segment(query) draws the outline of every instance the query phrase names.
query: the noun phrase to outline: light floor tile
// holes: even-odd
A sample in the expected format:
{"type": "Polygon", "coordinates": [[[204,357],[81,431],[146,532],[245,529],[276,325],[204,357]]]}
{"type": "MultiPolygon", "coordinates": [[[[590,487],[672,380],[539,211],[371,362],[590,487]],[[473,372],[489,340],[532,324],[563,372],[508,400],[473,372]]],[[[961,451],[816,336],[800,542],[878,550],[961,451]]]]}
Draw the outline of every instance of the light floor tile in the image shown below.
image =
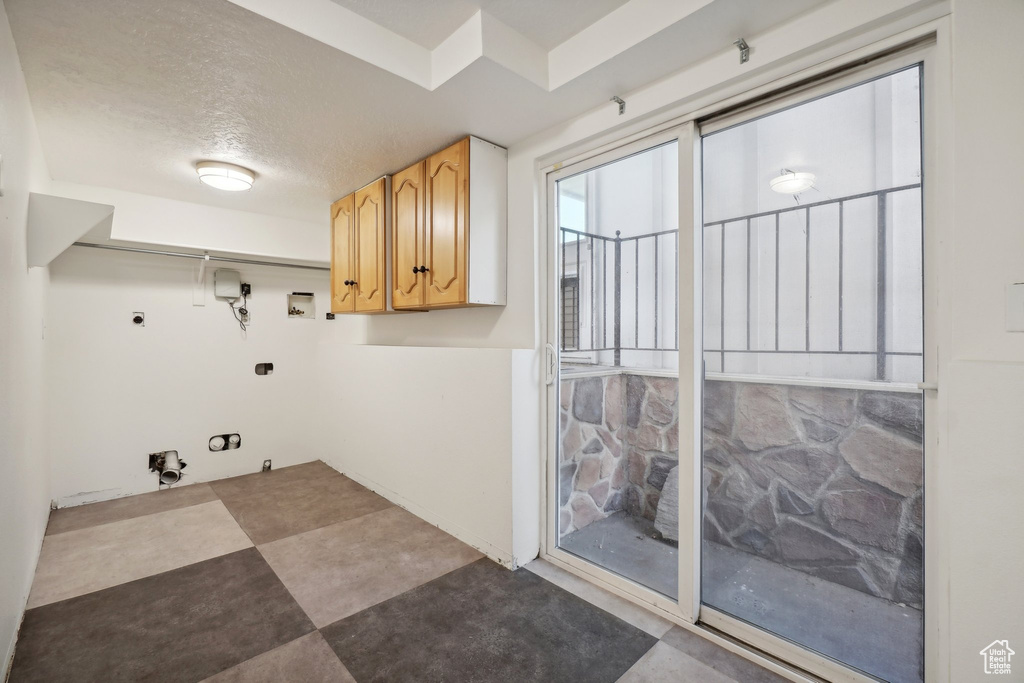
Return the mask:
{"type": "Polygon", "coordinates": [[[319,628],[420,585],[481,558],[481,553],[401,508],[391,508],[259,546],[261,553],[314,623],[319,628]]]}
{"type": "Polygon", "coordinates": [[[589,582],[542,559],[538,558],[522,567],[528,570],[636,627],[659,639],[672,628],[673,624],[667,620],[627,600],[602,589],[589,582]]]}
{"type": "Polygon", "coordinates": [[[709,667],[668,645],[659,642],[642,657],[619,679],[617,683],[737,683],[735,680],[709,667]]]}
{"type": "Polygon", "coordinates": [[[250,547],[252,543],[219,500],[197,505],[44,537],[43,545],[33,586],[28,602],[28,609],[63,600],[177,568],[250,547]]]}
{"type": "Polygon", "coordinates": [[[46,534],[52,535],[185,507],[217,500],[216,494],[208,484],[203,483],[171,488],[102,502],[55,510],[50,513],[46,534]]]}
{"type": "Polygon", "coordinates": [[[278,683],[289,681],[308,683],[356,683],[353,678],[317,630],[309,634],[246,661],[232,668],[206,679],[206,683],[278,683]]]}

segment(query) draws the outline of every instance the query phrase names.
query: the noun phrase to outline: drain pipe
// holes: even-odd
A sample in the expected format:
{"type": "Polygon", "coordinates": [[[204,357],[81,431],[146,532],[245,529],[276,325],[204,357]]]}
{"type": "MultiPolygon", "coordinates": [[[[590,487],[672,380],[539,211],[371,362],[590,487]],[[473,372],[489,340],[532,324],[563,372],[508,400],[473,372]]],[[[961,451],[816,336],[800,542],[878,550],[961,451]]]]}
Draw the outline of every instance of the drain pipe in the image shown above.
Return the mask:
{"type": "Polygon", "coordinates": [[[160,484],[169,485],[176,483],[180,480],[182,465],[177,452],[172,450],[164,452],[164,461],[160,471],[160,484]]]}
{"type": "Polygon", "coordinates": [[[186,466],[185,462],[181,461],[176,450],[163,451],[149,454],[150,466],[150,470],[158,473],[159,479],[159,485],[165,485],[169,486],[179,482],[181,477],[181,471],[186,466]]]}

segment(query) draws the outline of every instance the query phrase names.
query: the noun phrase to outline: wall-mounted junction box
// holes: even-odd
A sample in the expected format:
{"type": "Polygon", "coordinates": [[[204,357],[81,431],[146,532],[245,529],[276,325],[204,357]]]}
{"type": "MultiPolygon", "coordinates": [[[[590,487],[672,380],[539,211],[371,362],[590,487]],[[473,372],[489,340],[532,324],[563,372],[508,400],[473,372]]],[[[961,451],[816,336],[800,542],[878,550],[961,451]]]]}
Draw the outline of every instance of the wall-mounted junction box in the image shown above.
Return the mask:
{"type": "Polygon", "coordinates": [[[215,297],[229,299],[237,299],[241,297],[241,277],[239,271],[227,269],[217,269],[214,274],[214,283],[215,297]]]}

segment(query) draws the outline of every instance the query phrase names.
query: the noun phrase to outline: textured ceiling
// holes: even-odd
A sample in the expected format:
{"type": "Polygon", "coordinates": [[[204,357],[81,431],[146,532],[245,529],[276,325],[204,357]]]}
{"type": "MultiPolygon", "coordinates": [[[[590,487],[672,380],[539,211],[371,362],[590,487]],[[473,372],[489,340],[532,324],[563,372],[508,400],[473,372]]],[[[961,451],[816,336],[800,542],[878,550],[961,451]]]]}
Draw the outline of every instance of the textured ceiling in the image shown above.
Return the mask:
{"type": "Polygon", "coordinates": [[[482,9],[545,49],[551,49],[623,4],[627,0],[432,0],[333,0],[333,1],[426,48],[433,49],[471,17],[475,12],[482,9]]]}
{"type": "MultiPolygon", "coordinates": [[[[602,104],[615,92],[626,92],[728,47],[737,34],[753,35],[815,4],[820,0],[719,0],[550,93],[487,59],[477,60],[432,92],[224,0],[5,0],[51,174],[57,180],[104,186],[223,207],[325,222],[329,203],[382,174],[396,171],[470,132],[505,146],[602,104]],[[200,159],[226,160],[254,169],[259,177],[250,193],[224,193],[199,185],[192,166],[200,159]]],[[[575,0],[485,0],[482,4],[510,26],[529,21],[537,41],[559,40],[566,27],[537,27],[550,20],[539,7],[572,7],[592,5],[575,0]]],[[[389,5],[419,5],[413,0],[390,0],[389,5]]],[[[619,0],[593,0],[607,10],[619,0]]]]}

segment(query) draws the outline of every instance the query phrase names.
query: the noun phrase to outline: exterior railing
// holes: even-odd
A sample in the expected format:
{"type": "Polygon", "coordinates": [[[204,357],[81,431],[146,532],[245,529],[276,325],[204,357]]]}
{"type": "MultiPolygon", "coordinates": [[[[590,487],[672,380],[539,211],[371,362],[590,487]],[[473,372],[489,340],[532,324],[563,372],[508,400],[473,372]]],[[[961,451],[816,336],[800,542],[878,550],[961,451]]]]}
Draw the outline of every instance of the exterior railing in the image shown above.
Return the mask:
{"type": "MultiPolygon", "coordinates": [[[[703,230],[721,229],[721,265],[719,319],[721,344],[717,348],[705,347],[703,352],[720,355],[723,371],[727,354],[780,354],[874,356],[876,380],[887,379],[887,358],[895,356],[922,356],[920,351],[895,350],[888,347],[888,204],[893,194],[917,190],[922,186],[917,183],[704,223],[703,230]],[[851,349],[844,340],[844,256],[843,223],[845,204],[871,198],[876,198],[875,244],[875,348],[851,349]],[[828,206],[838,206],[838,342],[833,346],[812,348],[811,322],[810,237],[814,225],[811,210],[828,206]],[[779,348],[780,279],[780,216],[794,212],[804,212],[805,230],[803,309],[804,348],[779,348]],[[754,347],[752,326],[753,270],[751,241],[754,220],[774,219],[774,342],[772,348],[754,347]],[[745,234],[746,262],[746,342],[742,348],[727,348],[724,342],[726,313],[725,279],[726,235],[735,230],[745,234]]],[[[622,351],[670,351],[678,349],[678,230],[669,230],[622,238],[619,230],[611,237],[562,227],[560,231],[562,287],[560,300],[561,351],[582,353],[613,352],[614,365],[620,366],[622,351]],[[672,329],[670,341],[665,333],[660,299],[665,277],[672,277],[671,299],[672,329]],[[654,301],[651,322],[641,321],[641,280],[653,278],[651,290],[654,301]],[[632,284],[633,321],[623,320],[623,287],[632,284]],[[632,283],[623,283],[623,258],[632,258],[632,283]],[[671,269],[662,268],[661,256],[667,248],[673,255],[671,269]],[[566,276],[569,264],[576,268],[576,276],[566,276]],[[584,281],[579,273],[589,265],[589,275],[584,281]],[[622,333],[632,331],[632,344],[622,333]],[[641,343],[642,335],[652,340],[650,344],[641,343]],[[582,318],[586,312],[588,320],[584,330],[582,318]]]]}
{"type": "Polygon", "coordinates": [[[875,356],[875,380],[887,380],[887,358],[894,356],[922,356],[921,351],[903,351],[890,349],[887,345],[888,329],[888,203],[893,194],[920,189],[921,185],[917,183],[794,206],[772,211],[767,211],[705,223],[705,231],[718,227],[721,231],[721,268],[719,324],[721,345],[718,349],[705,346],[704,353],[720,354],[723,371],[726,354],[785,354],[853,356],[870,355],[875,356]],[[844,265],[845,245],[843,237],[844,208],[848,202],[876,198],[875,319],[875,347],[871,349],[850,349],[844,342],[844,265]],[[810,317],[810,278],[811,256],[810,243],[813,226],[811,210],[828,206],[838,206],[838,268],[836,273],[838,285],[837,343],[834,348],[812,348],[810,317]],[[780,215],[804,211],[805,229],[803,308],[804,312],[804,344],[802,349],[782,349],[779,344],[780,276],[780,215]],[[752,281],[751,246],[752,221],[763,218],[774,218],[775,261],[774,278],[774,347],[769,349],[752,347],[751,320],[752,281]],[[725,264],[727,225],[745,230],[746,252],[746,348],[725,348],[725,264]]]}
{"type": "Polygon", "coordinates": [[[673,294],[672,341],[663,340],[665,322],[661,318],[660,293],[666,276],[660,260],[666,248],[673,254],[671,273],[674,293],[678,291],[678,230],[669,230],[625,237],[618,230],[613,238],[562,227],[561,231],[561,251],[562,295],[560,299],[561,343],[562,351],[590,353],[606,351],[613,351],[614,365],[621,365],[621,351],[669,351],[678,349],[678,308],[673,294]],[[633,257],[633,321],[623,321],[623,287],[623,257],[633,257]],[[649,327],[646,321],[641,326],[640,303],[641,282],[652,277],[653,315],[649,327]],[[567,264],[577,267],[575,279],[575,301],[565,295],[567,264]],[[566,328],[575,316],[577,325],[582,311],[589,311],[589,323],[586,330],[566,328]],[[589,265],[590,276],[585,284],[579,276],[581,266],[589,265]],[[565,342],[577,331],[578,342],[574,348],[565,342]],[[651,251],[651,261],[641,257],[641,251],[651,251]],[[632,327],[632,343],[622,337],[632,327]],[[646,337],[649,332],[651,344],[641,344],[642,334],[646,337]],[[641,274],[641,267],[650,269],[651,276],[641,274]],[[567,257],[575,251],[574,263],[567,257]]]}

